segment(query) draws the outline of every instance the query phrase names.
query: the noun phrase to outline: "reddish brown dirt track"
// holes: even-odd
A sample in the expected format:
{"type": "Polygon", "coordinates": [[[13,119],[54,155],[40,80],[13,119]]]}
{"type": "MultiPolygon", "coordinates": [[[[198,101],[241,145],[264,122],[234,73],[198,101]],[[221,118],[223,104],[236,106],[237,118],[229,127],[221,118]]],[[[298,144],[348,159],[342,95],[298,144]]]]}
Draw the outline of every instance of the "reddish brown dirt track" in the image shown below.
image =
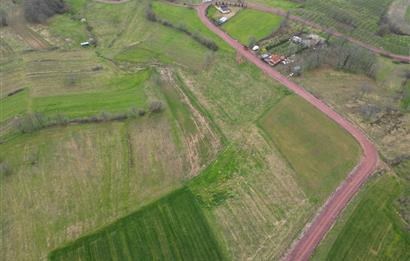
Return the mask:
{"type": "Polygon", "coordinates": [[[303,98],[336,122],[353,136],[360,145],[363,151],[363,155],[359,164],[349,175],[347,179],[343,182],[331,196],[302,236],[290,250],[285,259],[293,261],[308,260],[316,247],[335,222],[337,217],[371,174],[376,170],[378,162],[378,155],[374,146],[362,132],[324,103],[277,71],[262,61],[257,57],[245,49],[240,43],[233,39],[208,20],[206,16],[206,10],[209,4],[203,4],[197,7],[199,17],[206,26],[234,48],[242,55],[261,69],[267,74],[278,81],[303,98]]]}
{"type": "MultiPolygon", "coordinates": [[[[334,36],[339,37],[343,37],[347,40],[353,43],[369,50],[373,52],[401,62],[410,62],[410,56],[399,55],[391,53],[382,49],[374,47],[370,45],[348,36],[344,35],[343,34],[324,27],[311,21],[302,18],[297,16],[290,15],[289,18],[294,21],[302,23],[311,27],[328,33],[334,36]]],[[[248,3],[247,8],[258,10],[263,12],[267,12],[275,14],[282,16],[286,16],[286,12],[283,10],[277,8],[267,7],[260,4],[254,3],[248,3]]]]}

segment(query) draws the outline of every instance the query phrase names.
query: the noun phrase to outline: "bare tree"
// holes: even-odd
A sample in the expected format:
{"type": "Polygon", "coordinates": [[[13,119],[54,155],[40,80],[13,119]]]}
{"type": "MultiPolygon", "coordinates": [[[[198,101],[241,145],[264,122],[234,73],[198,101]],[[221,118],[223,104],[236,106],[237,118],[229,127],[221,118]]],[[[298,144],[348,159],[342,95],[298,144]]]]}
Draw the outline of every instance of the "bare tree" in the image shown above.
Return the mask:
{"type": "Polygon", "coordinates": [[[7,18],[8,20],[7,13],[4,11],[6,10],[0,9],[0,26],[6,26],[8,25],[8,21],[7,18]]]}
{"type": "Polygon", "coordinates": [[[152,113],[157,113],[162,111],[163,107],[162,103],[159,101],[152,101],[149,106],[149,111],[152,113]]]}

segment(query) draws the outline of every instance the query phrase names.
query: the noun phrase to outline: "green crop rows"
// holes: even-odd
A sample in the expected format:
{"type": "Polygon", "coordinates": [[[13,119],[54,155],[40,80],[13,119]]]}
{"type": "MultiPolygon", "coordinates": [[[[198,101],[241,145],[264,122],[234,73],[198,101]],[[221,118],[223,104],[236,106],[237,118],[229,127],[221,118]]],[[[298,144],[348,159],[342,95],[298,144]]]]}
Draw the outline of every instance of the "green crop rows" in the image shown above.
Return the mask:
{"type": "Polygon", "coordinates": [[[202,212],[191,193],[185,190],[179,190],[134,213],[91,235],[79,239],[63,248],[51,252],[49,256],[50,260],[174,260],[219,260],[223,259],[222,253],[216,241],[202,212]]]}

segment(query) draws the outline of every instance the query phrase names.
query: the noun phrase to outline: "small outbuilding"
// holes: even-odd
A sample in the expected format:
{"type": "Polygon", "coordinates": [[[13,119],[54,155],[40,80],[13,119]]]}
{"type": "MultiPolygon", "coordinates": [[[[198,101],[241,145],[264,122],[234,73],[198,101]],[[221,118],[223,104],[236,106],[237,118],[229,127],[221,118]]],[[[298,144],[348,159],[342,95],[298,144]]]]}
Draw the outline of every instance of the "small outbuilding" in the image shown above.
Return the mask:
{"type": "Polygon", "coordinates": [[[221,18],[217,20],[217,23],[220,25],[226,22],[228,19],[227,17],[221,17],[221,18]]]}
{"type": "Polygon", "coordinates": [[[231,12],[227,5],[223,5],[219,6],[216,5],[215,7],[219,12],[223,14],[227,14],[231,12]]]}
{"type": "Polygon", "coordinates": [[[259,51],[260,47],[258,45],[254,45],[252,48],[252,51],[256,51],[254,52],[259,51]]]}

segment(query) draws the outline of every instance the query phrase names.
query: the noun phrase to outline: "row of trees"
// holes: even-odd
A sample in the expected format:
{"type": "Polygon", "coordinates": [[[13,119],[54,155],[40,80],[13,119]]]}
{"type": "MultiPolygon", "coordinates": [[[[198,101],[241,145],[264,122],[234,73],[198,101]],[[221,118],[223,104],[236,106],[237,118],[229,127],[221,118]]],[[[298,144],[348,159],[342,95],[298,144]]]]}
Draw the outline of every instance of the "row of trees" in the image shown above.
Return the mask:
{"type": "Polygon", "coordinates": [[[377,64],[376,57],[373,53],[365,49],[353,45],[344,40],[336,40],[327,46],[323,46],[314,50],[310,50],[302,53],[299,60],[302,66],[302,70],[305,71],[311,70],[319,67],[323,65],[327,65],[337,69],[355,73],[362,73],[370,77],[374,78],[377,70],[376,65],[377,64]]]}
{"type": "Polygon", "coordinates": [[[186,25],[181,23],[176,25],[167,20],[157,17],[153,11],[151,6],[150,4],[146,10],[146,17],[149,21],[161,23],[162,25],[175,29],[184,33],[190,36],[196,41],[202,45],[213,51],[217,51],[219,48],[217,44],[214,41],[203,36],[200,33],[196,32],[191,32],[186,25]]]}
{"type": "MultiPolygon", "coordinates": [[[[143,109],[139,109],[133,106],[128,112],[124,113],[117,113],[103,112],[97,115],[90,116],[81,118],[72,119],[62,114],[58,114],[53,116],[48,116],[41,113],[35,113],[26,115],[20,118],[16,122],[16,126],[18,131],[22,133],[31,133],[38,130],[49,127],[54,126],[63,126],[69,124],[77,124],[96,123],[114,121],[120,121],[133,118],[145,116],[147,112],[143,109]]],[[[152,101],[149,105],[149,111],[151,114],[160,112],[163,110],[163,106],[162,102],[158,101],[152,101]]]]}
{"type": "Polygon", "coordinates": [[[68,5],[62,0],[24,0],[23,5],[24,14],[27,21],[34,23],[41,23],[46,21],[50,17],[56,14],[60,14],[65,12],[69,10],[68,5]]]}

